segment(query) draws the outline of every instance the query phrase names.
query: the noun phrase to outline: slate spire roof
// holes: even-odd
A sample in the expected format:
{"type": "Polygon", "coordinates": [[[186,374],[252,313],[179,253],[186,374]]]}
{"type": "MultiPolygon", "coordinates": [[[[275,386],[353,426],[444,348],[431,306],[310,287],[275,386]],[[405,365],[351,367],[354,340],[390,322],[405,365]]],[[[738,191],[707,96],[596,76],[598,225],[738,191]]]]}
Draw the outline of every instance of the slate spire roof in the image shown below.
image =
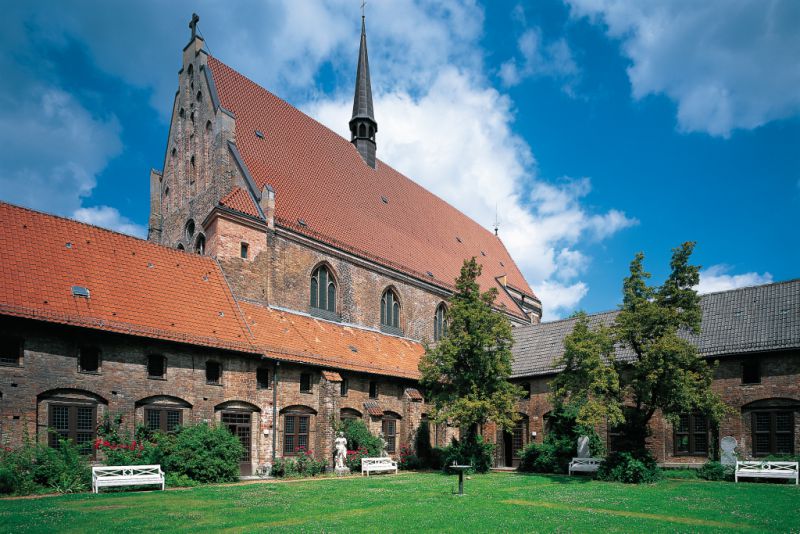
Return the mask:
{"type": "Polygon", "coordinates": [[[369,67],[366,38],[365,20],[362,14],[362,25],[356,79],[352,118],[349,122],[349,127],[351,134],[351,142],[356,148],[365,163],[374,170],[377,164],[376,155],[376,143],[375,138],[377,131],[377,123],[374,116],[369,67]]]}
{"type": "Polygon", "coordinates": [[[375,122],[371,87],[366,36],[365,23],[365,19],[362,15],[362,25],[356,79],[352,119],[361,118],[368,118],[375,122]]]}

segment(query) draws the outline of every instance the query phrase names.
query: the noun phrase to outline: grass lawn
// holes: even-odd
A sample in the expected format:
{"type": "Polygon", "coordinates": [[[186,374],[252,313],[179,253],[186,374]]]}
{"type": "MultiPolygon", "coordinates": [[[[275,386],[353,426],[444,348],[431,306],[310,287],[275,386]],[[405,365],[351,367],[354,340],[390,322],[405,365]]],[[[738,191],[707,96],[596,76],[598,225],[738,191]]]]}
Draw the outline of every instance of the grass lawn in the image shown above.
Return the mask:
{"type": "Polygon", "coordinates": [[[157,491],[73,495],[0,501],[0,530],[7,532],[116,532],[228,530],[235,531],[417,532],[422,531],[481,532],[492,531],[645,532],[727,531],[738,530],[779,532],[800,531],[800,488],[794,485],[668,480],[653,485],[637,486],[598,482],[578,477],[523,475],[500,473],[474,476],[465,482],[465,497],[452,496],[458,477],[432,473],[403,473],[396,475],[346,479],[321,479],[304,481],[216,486],[163,492],[157,491]]]}

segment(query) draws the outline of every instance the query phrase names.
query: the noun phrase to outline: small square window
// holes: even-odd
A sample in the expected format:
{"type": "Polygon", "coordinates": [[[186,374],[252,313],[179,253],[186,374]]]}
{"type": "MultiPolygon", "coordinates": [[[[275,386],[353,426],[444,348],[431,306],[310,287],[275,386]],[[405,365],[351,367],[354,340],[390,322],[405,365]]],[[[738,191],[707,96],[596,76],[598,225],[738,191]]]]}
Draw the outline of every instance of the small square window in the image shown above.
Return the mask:
{"type": "Polygon", "coordinates": [[[247,259],[248,257],[249,250],[249,246],[247,243],[243,242],[241,244],[240,251],[240,255],[242,259],[247,259]]]}
{"type": "Polygon", "coordinates": [[[21,339],[9,336],[2,336],[0,339],[0,365],[11,365],[15,366],[20,365],[23,352],[23,343],[21,339]]]}
{"type": "Polygon", "coordinates": [[[300,391],[302,392],[311,393],[311,373],[301,373],[300,378],[300,391]]]}
{"type": "Polygon", "coordinates": [[[373,399],[377,399],[378,397],[378,385],[377,381],[370,381],[369,384],[369,398],[373,399]]]}
{"type": "Polygon", "coordinates": [[[256,372],[257,385],[257,389],[268,389],[270,386],[270,382],[269,369],[265,367],[259,367],[256,372]]]}
{"type": "Polygon", "coordinates": [[[349,383],[348,379],[343,377],[341,382],[340,385],[340,394],[343,398],[344,397],[348,395],[349,387],[349,383]]]}
{"type": "Polygon", "coordinates": [[[761,377],[760,360],[747,360],[742,363],[742,384],[756,384],[761,383],[761,377]]]}
{"type": "Polygon", "coordinates": [[[84,347],[80,349],[79,358],[79,371],[87,373],[98,373],[100,370],[100,350],[94,347],[84,347]]]}
{"type": "Polygon", "coordinates": [[[153,378],[165,378],[166,370],[166,360],[164,356],[159,354],[152,354],[147,356],[147,365],[148,377],[153,378]]]}
{"type": "Polygon", "coordinates": [[[209,384],[217,385],[221,383],[222,368],[220,362],[211,361],[206,362],[206,383],[209,384]]]}

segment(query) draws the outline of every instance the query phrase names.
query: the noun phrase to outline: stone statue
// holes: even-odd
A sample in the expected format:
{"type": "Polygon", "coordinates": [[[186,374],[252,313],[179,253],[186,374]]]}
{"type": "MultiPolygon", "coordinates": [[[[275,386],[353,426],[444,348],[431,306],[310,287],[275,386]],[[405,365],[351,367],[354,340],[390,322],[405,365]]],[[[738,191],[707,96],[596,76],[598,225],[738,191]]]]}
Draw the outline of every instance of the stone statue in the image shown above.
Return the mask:
{"type": "Polygon", "coordinates": [[[589,436],[580,436],[577,441],[577,458],[590,458],[591,456],[590,448],[589,443],[589,436]]]}
{"type": "Polygon", "coordinates": [[[737,446],[737,440],[731,436],[725,436],[720,441],[720,464],[727,466],[735,466],[736,464],[737,458],[735,450],[737,446]]]}
{"type": "Polygon", "coordinates": [[[381,443],[381,451],[380,455],[381,457],[385,457],[389,456],[387,449],[388,443],[385,439],[382,431],[378,433],[378,437],[381,443]]]}
{"type": "Polygon", "coordinates": [[[335,464],[334,471],[337,476],[348,475],[350,474],[350,470],[345,463],[347,452],[347,440],[344,436],[344,432],[339,431],[334,441],[335,458],[334,456],[335,464]]]}
{"type": "Polygon", "coordinates": [[[346,468],[345,463],[347,452],[347,440],[344,436],[344,433],[340,431],[334,441],[335,453],[335,467],[337,471],[342,470],[346,468]]]}

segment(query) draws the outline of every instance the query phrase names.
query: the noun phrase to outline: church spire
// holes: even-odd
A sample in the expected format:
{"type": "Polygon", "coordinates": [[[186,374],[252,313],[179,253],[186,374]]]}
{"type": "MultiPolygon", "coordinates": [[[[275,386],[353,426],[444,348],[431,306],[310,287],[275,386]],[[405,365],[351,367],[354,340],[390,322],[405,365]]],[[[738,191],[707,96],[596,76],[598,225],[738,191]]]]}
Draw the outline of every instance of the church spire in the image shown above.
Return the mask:
{"type": "Polygon", "coordinates": [[[355,146],[366,163],[374,169],[376,165],[376,150],[375,135],[377,131],[377,123],[374,116],[366,40],[365,18],[362,12],[362,25],[355,91],[352,117],[349,123],[351,134],[351,141],[355,146]]]}

